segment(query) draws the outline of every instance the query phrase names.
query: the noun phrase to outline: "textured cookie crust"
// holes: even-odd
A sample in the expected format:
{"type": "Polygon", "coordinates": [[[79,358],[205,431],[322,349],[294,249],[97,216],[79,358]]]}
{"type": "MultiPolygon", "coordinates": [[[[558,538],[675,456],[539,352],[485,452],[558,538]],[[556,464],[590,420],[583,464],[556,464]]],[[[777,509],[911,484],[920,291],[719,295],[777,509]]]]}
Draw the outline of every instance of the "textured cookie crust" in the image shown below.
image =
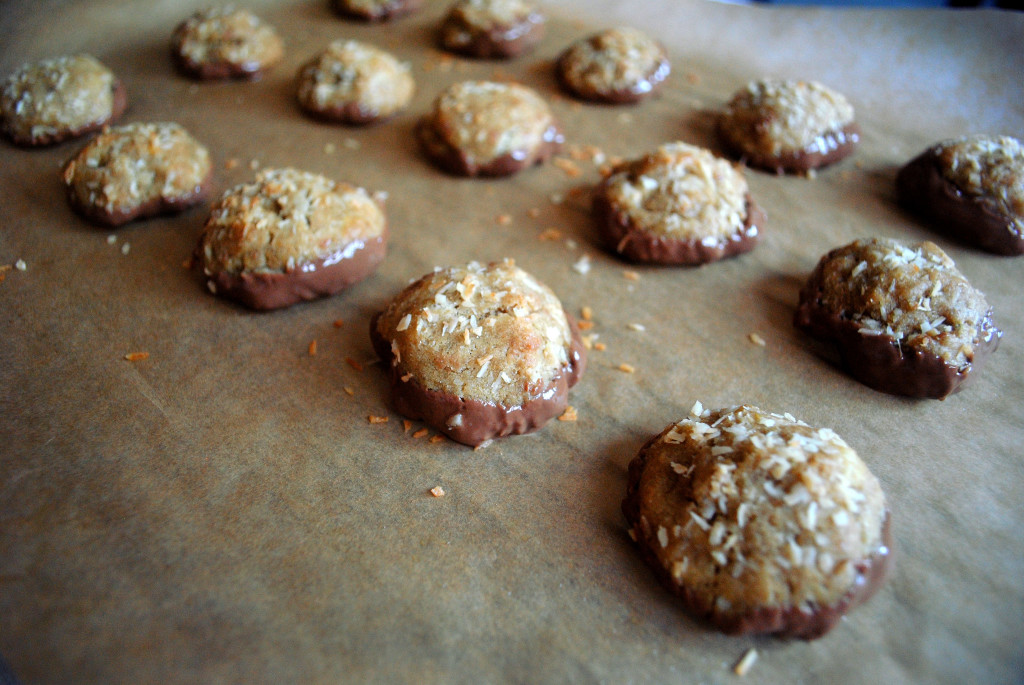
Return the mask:
{"type": "Polygon", "coordinates": [[[850,373],[861,382],[884,392],[909,396],[941,398],[960,388],[964,381],[976,374],[978,365],[998,344],[1001,334],[992,321],[992,311],[982,293],[970,285],[946,253],[930,241],[911,245],[888,239],[859,240],[829,252],[819,262],[800,294],[800,303],[794,319],[795,325],[816,337],[836,343],[850,373]]]}
{"type": "Polygon", "coordinates": [[[265,170],[251,183],[239,185],[227,191],[213,207],[195,251],[194,266],[202,272],[210,291],[237,300],[255,309],[271,309],[334,293],[368,276],[384,257],[387,237],[386,219],[383,211],[364,189],[311,173],[286,168],[265,170]]]}
{"type": "Polygon", "coordinates": [[[975,135],[941,142],[926,150],[901,169],[897,177],[897,189],[901,203],[928,221],[941,231],[963,242],[997,254],[1014,255],[1024,254],[1024,147],[1019,140],[1006,136],[975,135]]]}
{"type": "Polygon", "coordinates": [[[469,265],[436,270],[407,287],[374,319],[370,333],[376,349],[390,370],[396,409],[405,415],[428,421],[457,441],[476,445],[495,437],[534,430],[565,409],[568,390],[582,374],[585,360],[576,329],[553,291],[509,260],[483,265],[472,261],[469,265]]]}
{"type": "Polygon", "coordinates": [[[812,639],[827,633],[849,608],[867,599],[882,583],[891,559],[886,501],[879,483],[856,453],[831,429],[815,429],[787,414],[771,414],[749,405],[710,412],[697,403],[688,416],[648,442],[630,465],[627,492],[622,508],[640,551],[668,586],[680,594],[689,610],[728,633],[764,633],[812,639]]]}
{"type": "Polygon", "coordinates": [[[532,89],[516,84],[481,81],[467,81],[452,85],[436,99],[431,112],[418,123],[417,134],[424,151],[441,168],[453,174],[467,176],[498,176],[509,175],[548,159],[558,148],[564,139],[547,103],[532,89]]]}
{"type": "Polygon", "coordinates": [[[413,12],[421,7],[423,0],[332,0],[332,5],[335,11],[342,15],[366,21],[386,21],[413,12]]]}
{"type": "Polygon", "coordinates": [[[313,117],[350,124],[363,124],[390,117],[407,107],[414,93],[415,86],[410,67],[387,52],[367,44],[351,40],[331,42],[327,48],[299,70],[297,96],[301,107],[313,117]]]}
{"type": "Polygon", "coordinates": [[[248,10],[225,6],[200,10],[179,25],[172,36],[172,52],[175,62],[182,71],[196,78],[207,80],[242,77],[256,79],[282,59],[284,44],[274,29],[248,10]]]}
{"type": "Polygon", "coordinates": [[[709,150],[678,142],[662,146],[652,153],[617,166],[595,190],[593,209],[599,230],[608,247],[628,259],[667,264],[698,264],[747,251],[755,245],[765,218],[750,198],[748,185],[742,173],[732,163],[714,156],[709,150]]]}
{"type": "Polygon", "coordinates": [[[181,211],[202,201],[207,194],[212,168],[209,151],[177,123],[155,123],[135,123],[107,129],[81,149],[65,166],[62,178],[67,188],[70,205],[81,214],[101,224],[117,226],[138,218],[181,211]]]}
{"type": "Polygon", "coordinates": [[[728,149],[752,166],[780,173],[789,172],[801,173],[836,162],[851,153],[859,138],[859,130],[854,121],[854,108],[843,95],[819,83],[808,81],[768,79],[752,82],[734,95],[719,120],[719,135],[728,149]]]}
{"type": "Polygon", "coordinates": [[[625,27],[605,30],[575,42],[561,54],[557,62],[556,72],[563,87],[575,96],[587,100],[614,103],[636,102],[652,94],[667,78],[670,72],[670,64],[663,46],[638,29],[625,27]]]}
{"type": "Polygon", "coordinates": [[[24,65],[8,76],[0,90],[0,129],[15,144],[27,146],[50,145],[97,130],[116,119],[123,113],[127,105],[126,93],[122,84],[109,69],[93,57],[84,55],[64,56],[24,65]]]}
{"type": "Polygon", "coordinates": [[[509,58],[517,56],[533,48],[543,38],[545,19],[534,3],[523,0],[458,0],[449,10],[440,27],[439,41],[443,49],[476,58],[509,58]]]}

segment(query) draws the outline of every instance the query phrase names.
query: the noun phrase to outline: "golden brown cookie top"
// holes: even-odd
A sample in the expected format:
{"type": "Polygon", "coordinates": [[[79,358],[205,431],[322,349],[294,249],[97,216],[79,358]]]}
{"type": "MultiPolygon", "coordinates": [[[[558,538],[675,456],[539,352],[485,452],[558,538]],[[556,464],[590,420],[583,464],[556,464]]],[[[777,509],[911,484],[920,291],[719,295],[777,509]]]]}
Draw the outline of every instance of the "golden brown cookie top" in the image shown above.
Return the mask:
{"type": "Polygon", "coordinates": [[[788,414],[772,414],[751,406],[739,406],[716,411],[706,410],[697,402],[688,417],[668,427],[643,450],[635,495],[639,525],[632,532],[641,539],[674,582],[705,598],[719,615],[746,615],[759,610],[795,607],[809,610],[836,606],[858,584],[864,562],[879,553],[887,554],[882,530],[887,516],[886,500],[877,480],[852,448],[830,429],[811,427],[788,414]]]}
{"type": "Polygon", "coordinates": [[[249,74],[255,75],[276,64],[283,57],[283,43],[274,28],[248,10],[227,5],[220,7],[211,7],[196,12],[178,26],[174,36],[174,47],[180,63],[187,70],[203,78],[219,78],[249,74]]]}
{"type": "Polygon", "coordinates": [[[62,179],[81,205],[99,209],[109,214],[126,214],[139,207],[157,200],[170,201],[194,196],[209,177],[212,166],[209,151],[178,124],[171,122],[135,123],[107,129],[87,144],[65,166],[62,179]]]}
{"type": "Polygon", "coordinates": [[[761,157],[794,154],[819,146],[824,153],[826,145],[819,140],[829,134],[842,131],[854,122],[854,109],[845,96],[817,82],[798,80],[765,79],[752,82],[736,93],[726,107],[721,123],[721,130],[734,146],[761,157]]]}
{"type": "Polygon", "coordinates": [[[211,210],[196,253],[206,274],[219,272],[240,273],[291,272],[313,262],[345,259],[347,251],[358,250],[367,242],[382,236],[386,230],[386,219],[383,211],[366,190],[343,182],[336,182],[321,175],[289,168],[263,170],[252,183],[241,184],[225,192],[211,210]]]}
{"type": "Polygon", "coordinates": [[[965,367],[971,362],[976,344],[991,334],[990,308],[983,294],[972,286],[942,249],[929,241],[911,244],[889,239],[857,240],[832,251],[821,260],[815,270],[821,275],[820,306],[859,324],[863,336],[889,335],[899,343],[939,356],[953,366],[965,367]]]}
{"type": "Polygon", "coordinates": [[[615,209],[639,228],[657,234],[681,240],[718,240],[732,236],[743,230],[747,212],[748,185],[744,176],[732,163],[715,156],[707,150],[681,141],[660,146],[653,152],[615,167],[600,189],[615,209]]]}
{"type": "Polygon", "coordinates": [[[314,113],[323,114],[339,112],[338,118],[356,121],[363,121],[390,116],[407,106],[413,95],[415,87],[409,64],[401,62],[391,54],[372,45],[352,40],[337,40],[299,70],[298,99],[303,108],[314,113]],[[343,115],[347,108],[352,108],[352,116],[343,115]]]}
{"type": "Polygon", "coordinates": [[[648,94],[667,77],[670,69],[666,53],[662,45],[638,29],[626,27],[605,30],[575,42],[559,57],[558,68],[562,82],[574,93],[587,99],[608,100],[631,100],[638,99],[648,94]]]}
{"type": "Polygon", "coordinates": [[[995,202],[1006,216],[1012,218],[1019,232],[1024,232],[1024,147],[1019,140],[1008,136],[975,135],[962,137],[937,144],[933,150],[942,175],[966,194],[986,198],[995,202]]]}
{"type": "Polygon", "coordinates": [[[7,136],[23,144],[31,144],[36,141],[59,140],[92,127],[98,127],[116,115],[115,91],[119,85],[114,74],[94,57],[83,54],[45,59],[35,63],[24,65],[8,76],[0,92],[0,115],[3,131],[7,136]]]}
{"type": "Polygon", "coordinates": [[[448,147],[458,152],[471,167],[484,167],[504,157],[525,160],[535,155],[538,150],[551,143],[556,124],[550,107],[534,90],[518,84],[483,81],[467,81],[453,84],[437,98],[428,120],[431,130],[448,147]]]}
{"type": "Polygon", "coordinates": [[[512,409],[548,391],[556,377],[569,372],[572,335],[568,319],[559,300],[549,288],[509,260],[482,265],[474,261],[464,266],[437,269],[409,286],[392,301],[377,320],[377,335],[391,347],[394,363],[427,389],[445,392],[464,399],[497,404],[512,409]]]}

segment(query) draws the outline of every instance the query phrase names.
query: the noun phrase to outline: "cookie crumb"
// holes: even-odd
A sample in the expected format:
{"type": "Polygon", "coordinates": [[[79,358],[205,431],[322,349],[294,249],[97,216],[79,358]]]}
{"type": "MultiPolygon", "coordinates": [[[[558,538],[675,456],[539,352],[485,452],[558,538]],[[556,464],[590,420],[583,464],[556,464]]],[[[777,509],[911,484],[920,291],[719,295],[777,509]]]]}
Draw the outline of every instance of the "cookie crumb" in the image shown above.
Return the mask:
{"type": "Polygon", "coordinates": [[[415,439],[419,439],[429,434],[429,430],[426,428],[420,428],[411,435],[415,439]]]}
{"type": "Polygon", "coordinates": [[[495,218],[496,223],[503,226],[508,225],[513,221],[511,215],[502,213],[495,218]]]}
{"type": "Polygon", "coordinates": [[[766,342],[759,334],[755,332],[751,332],[748,336],[749,341],[754,344],[762,347],[766,347],[766,342]]]}
{"type": "Polygon", "coordinates": [[[343,391],[350,396],[354,396],[354,391],[351,387],[347,386],[345,386],[344,388],[343,386],[343,391]]]}
{"type": "Polygon", "coordinates": [[[607,349],[607,345],[605,343],[601,342],[595,342],[593,346],[595,350],[600,351],[604,351],[607,349]]]}
{"type": "Polygon", "coordinates": [[[566,407],[564,411],[558,418],[559,421],[569,422],[573,422],[577,421],[578,417],[577,410],[571,405],[566,407]]]}
{"type": "Polygon", "coordinates": [[[234,169],[239,166],[240,161],[236,158],[230,158],[225,161],[224,166],[225,170],[230,171],[234,169]]]}
{"type": "Polygon", "coordinates": [[[593,312],[591,307],[587,306],[583,306],[581,309],[581,318],[586,321],[591,321],[593,318],[593,312]]]}
{"type": "Polygon", "coordinates": [[[308,356],[312,357],[316,356],[317,352],[317,340],[315,339],[309,343],[308,348],[308,356]]]}
{"type": "Polygon", "coordinates": [[[368,422],[372,424],[383,424],[389,421],[389,416],[372,415],[372,414],[367,416],[368,422]]]}
{"type": "Polygon", "coordinates": [[[571,178],[575,178],[581,175],[582,171],[578,165],[570,159],[561,157],[557,157],[552,160],[552,164],[558,168],[571,178]]]}
{"type": "Polygon", "coordinates": [[[433,435],[429,440],[430,443],[433,444],[444,441],[444,439],[445,439],[443,435],[437,434],[438,435],[433,435]]]}
{"type": "Polygon", "coordinates": [[[631,270],[623,270],[622,275],[626,280],[635,281],[640,281],[640,275],[638,272],[631,270]]]}
{"type": "Polygon", "coordinates": [[[582,275],[586,275],[591,269],[591,261],[589,256],[583,254],[577,261],[573,263],[572,268],[573,270],[582,275]]]}
{"type": "Polygon", "coordinates": [[[626,326],[631,330],[638,332],[642,332],[646,330],[645,325],[638,323],[631,323],[626,326]]]}
{"type": "Polygon", "coordinates": [[[576,323],[579,330],[584,331],[592,329],[594,325],[593,321],[587,320],[583,320],[576,323]]]}
{"type": "Polygon", "coordinates": [[[340,319],[335,319],[332,324],[334,328],[341,328],[344,324],[344,320],[339,318],[340,319]]]}
{"type": "Polygon", "coordinates": [[[346,357],[345,362],[356,371],[361,371],[364,369],[364,365],[356,360],[350,357],[346,357]]]}
{"type": "Polygon", "coordinates": [[[249,168],[254,171],[258,170],[260,166],[260,162],[259,160],[254,158],[254,159],[250,160],[249,164],[249,168]]]}
{"type": "Polygon", "coordinates": [[[625,373],[629,373],[630,374],[635,373],[636,369],[633,365],[626,363],[620,363],[617,368],[621,371],[625,373]]]}
{"type": "Polygon", "coordinates": [[[150,353],[146,352],[133,352],[124,355],[124,359],[131,362],[142,361],[149,358],[150,353]]]}
{"type": "Polygon", "coordinates": [[[117,240],[117,236],[115,234],[111,234],[109,235],[108,235],[106,240],[107,244],[112,245],[116,244],[117,240]]]}
{"type": "Polygon", "coordinates": [[[27,266],[26,262],[22,259],[18,259],[14,264],[14,268],[22,272],[27,271],[27,266]]]}
{"type": "Polygon", "coordinates": [[[559,229],[553,228],[549,228],[539,234],[538,239],[542,241],[556,241],[561,239],[563,234],[559,229]]]}
{"type": "Polygon", "coordinates": [[[123,256],[129,254],[131,248],[130,243],[126,242],[121,246],[120,250],[123,256]]]}
{"type": "Polygon", "coordinates": [[[749,648],[733,668],[734,673],[739,676],[745,676],[750,670],[752,668],[758,657],[758,651],[754,648],[749,648]]]}
{"type": "Polygon", "coordinates": [[[408,432],[411,428],[412,427],[412,423],[409,419],[404,419],[403,422],[403,430],[404,432],[408,432]]]}
{"type": "Polygon", "coordinates": [[[433,497],[438,498],[444,497],[446,493],[442,486],[436,486],[431,488],[429,492],[433,497]]]}

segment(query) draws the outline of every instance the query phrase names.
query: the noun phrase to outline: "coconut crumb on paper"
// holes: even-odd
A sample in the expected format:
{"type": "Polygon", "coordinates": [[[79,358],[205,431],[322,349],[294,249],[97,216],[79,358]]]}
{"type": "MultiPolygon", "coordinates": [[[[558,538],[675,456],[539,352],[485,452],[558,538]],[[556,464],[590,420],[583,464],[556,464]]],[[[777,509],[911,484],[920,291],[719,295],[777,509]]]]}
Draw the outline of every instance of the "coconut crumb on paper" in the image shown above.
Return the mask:
{"type": "Polygon", "coordinates": [[[749,341],[754,344],[758,346],[765,347],[767,342],[759,334],[755,332],[751,332],[748,336],[749,341]]]}
{"type": "Polygon", "coordinates": [[[749,648],[736,664],[733,669],[734,673],[739,676],[745,676],[752,668],[758,657],[758,651],[754,648],[749,648]]]}
{"type": "Polygon", "coordinates": [[[438,485],[439,486],[435,486],[429,490],[430,493],[433,497],[438,498],[444,497],[446,493],[442,486],[438,485]]]}
{"type": "Polygon", "coordinates": [[[558,418],[559,421],[568,422],[573,422],[577,421],[578,417],[577,410],[571,405],[566,407],[564,411],[558,418]]]}
{"type": "Polygon", "coordinates": [[[383,424],[389,422],[389,417],[385,415],[383,416],[370,414],[367,418],[369,423],[374,424],[383,424]]]}
{"type": "Polygon", "coordinates": [[[141,361],[145,360],[149,358],[150,354],[149,352],[132,352],[124,355],[124,359],[131,362],[141,361]]]}

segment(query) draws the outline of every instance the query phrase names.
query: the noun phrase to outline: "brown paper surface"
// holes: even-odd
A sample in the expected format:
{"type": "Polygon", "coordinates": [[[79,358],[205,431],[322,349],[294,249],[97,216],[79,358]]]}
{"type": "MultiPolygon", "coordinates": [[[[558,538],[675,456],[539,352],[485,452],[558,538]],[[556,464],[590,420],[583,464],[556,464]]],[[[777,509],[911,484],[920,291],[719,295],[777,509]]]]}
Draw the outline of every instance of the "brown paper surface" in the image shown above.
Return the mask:
{"type": "Polygon", "coordinates": [[[334,17],[324,0],[248,3],[279,28],[287,43],[286,60],[259,82],[195,83],[173,72],[168,53],[169,33],[195,2],[5,1],[0,12],[1,71],[54,54],[90,51],[127,83],[131,106],[122,121],[177,120],[212,149],[218,192],[254,176],[253,167],[292,165],[388,193],[391,252],[374,277],[333,298],[260,315],[213,297],[183,266],[198,236],[206,208],[109,230],[93,227],[70,212],[57,176],[81,141],[36,151],[0,146],[0,264],[24,260],[0,284],[0,653],[25,682],[732,682],[734,664],[751,647],[761,655],[749,675],[759,682],[1013,682],[1024,672],[1020,636],[1024,627],[1024,466],[1024,324],[1019,296],[1023,259],[993,257],[938,237],[894,204],[895,169],[935,140],[970,132],[1024,135],[1022,15],[993,11],[852,11],[739,7],[692,1],[550,1],[548,35],[535,53],[502,63],[443,58],[431,41],[444,2],[391,24],[365,25],[334,17]],[[691,619],[634,554],[619,510],[628,462],[647,438],[685,415],[696,399],[711,407],[750,403],[834,429],[855,448],[882,482],[892,509],[897,565],[886,587],[824,638],[813,642],[727,637],[691,619]],[[551,286],[571,313],[592,307],[599,350],[570,398],[579,418],[478,450],[414,435],[393,412],[366,333],[370,316],[410,280],[439,265],[510,257],[551,286]],[[747,80],[771,75],[817,79],[845,93],[856,106],[864,138],[854,157],[809,179],[747,172],[754,196],[769,214],[763,243],[748,255],[699,268],[649,268],[624,264],[597,247],[582,190],[598,180],[597,164],[571,155],[593,145],[607,155],[631,157],[675,138],[717,149],[712,115],[747,80]],[[941,402],[892,398],[855,383],[790,326],[798,288],[821,254],[855,238],[874,235],[939,242],[992,304],[1005,338],[974,386],[941,402]],[[563,160],[502,180],[465,180],[443,175],[422,158],[412,136],[413,125],[441,88],[460,79],[514,77],[548,96],[567,133],[563,160]],[[314,53],[340,36],[376,42],[412,63],[419,89],[410,110],[382,126],[347,128],[311,122],[294,105],[294,73],[314,53]],[[666,42],[675,70],[660,96],[633,108],[578,104],[558,93],[550,63],[568,42],[596,28],[633,23],[666,42]],[[586,255],[589,273],[572,268],[586,255]]]}

